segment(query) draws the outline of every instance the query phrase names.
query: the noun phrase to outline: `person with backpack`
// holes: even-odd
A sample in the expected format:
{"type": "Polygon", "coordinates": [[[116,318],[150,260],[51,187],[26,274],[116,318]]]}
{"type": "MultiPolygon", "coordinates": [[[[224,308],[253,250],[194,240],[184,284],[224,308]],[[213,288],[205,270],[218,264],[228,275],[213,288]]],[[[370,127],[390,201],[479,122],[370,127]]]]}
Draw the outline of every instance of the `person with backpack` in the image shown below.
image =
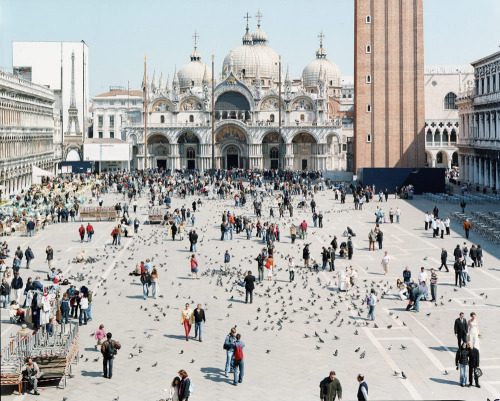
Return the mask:
{"type": "Polygon", "coordinates": [[[94,234],[94,230],[93,226],[89,222],[86,228],[87,236],[87,242],[91,242],[93,234],[94,234]]]}
{"type": "Polygon", "coordinates": [[[245,345],[243,341],[241,341],[241,334],[237,333],[236,336],[236,340],[233,345],[234,355],[234,363],[233,367],[234,375],[234,379],[233,383],[235,386],[239,383],[242,383],[244,374],[244,362],[243,349],[245,345]]]}
{"type": "Polygon", "coordinates": [[[117,245],[118,243],[118,230],[115,226],[111,233],[112,239],[113,237],[112,245],[117,245]]]}
{"type": "Polygon", "coordinates": [[[150,269],[145,268],[143,273],[142,271],[140,280],[143,286],[143,299],[145,300],[149,295],[149,287],[151,283],[151,274],[149,270],[150,269]]]}
{"type": "Polygon", "coordinates": [[[85,234],[85,231],[86,233],[84,225],[82,224],[78,231],[79,231],[79,234],[81,239],[81,243],[83,243],[85,234]]]}
{"type": "Polygon", "coordinates": [[[111,379],[112,378],[113,364],[114,357],[117,353],[121,346],[118,342],[112,339],[112,333],[108,332],[106,335],[107,340],[102,343],[101,349],[101,353],[103,356],[103,377],[111,379]]]}
{"type": "Polygon", "coordinates": [[[320,399],[323,401],[334,401],[338,395],[339,401],[342,399],[342,387],[339,380],[335,377],[336,375],[335,371],[330,371],[329,376],[323,379],[320,383],[320,399]]]}
{"type": "Polygon", "coordinates": [[[225,373],[225,377],[228,377],[228,373],[229,373],[233,372],[234,356],[234,352],[233,345],[236,339],[235,334],[236,336],[236,330],[235,328],[231,328],[230,332],[226,337],[224,342],[223,349],[226,350],[226,358],[225,373]]]}

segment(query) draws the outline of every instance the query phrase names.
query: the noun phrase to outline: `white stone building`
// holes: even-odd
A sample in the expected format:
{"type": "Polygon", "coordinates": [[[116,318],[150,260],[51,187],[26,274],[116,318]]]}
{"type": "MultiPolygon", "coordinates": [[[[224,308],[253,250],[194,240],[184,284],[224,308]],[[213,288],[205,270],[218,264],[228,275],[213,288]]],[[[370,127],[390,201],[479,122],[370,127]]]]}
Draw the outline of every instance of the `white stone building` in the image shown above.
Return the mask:
{"type": "Polygon", "coordinates": [[[459,95],[457,101],[461,131],[458,141],[460,170],[462,179],[475,185],[497,191],[500,185],[500,56],[500,52],[497,52],[471,63],[474,69],[474,80],[459,95]]]}
{"type": "Polygon", "coordinates": [[[55,92],[55,108],[60,112],[61,132],[57,132],[54,141],[57,156],[64,160],[82,160],[82,147],[88,127],[89,89],[89,49],[85,41],[77,42],[19,42],[15,41],[12,45],[12,61],[14,74],[22,77],[34,83],[46,86],[55,92]]]}
{"type": "MultiPolygon", "coordinates": [[[[344,131],[340,111],[342,91],[340,70],[329,58],[321,42],[315,58],[304,68],[299,85],[295,85],[287,72],[281,76],[281,93],[279,93],[279,55],[269,46],[266,33],[261,29],[259,20],[258,29],[250,36],[248,25],[240,46],[233,48],[225,57],[219,82],[215,86],[214,96],[215,156],[216,168],[283,168],[314,170],[345,170],[347,166],[347,136],[352,137],[352,128],[344,131]],[[281,112],[281,132],[279,125],[280,108],[281,112]]],[[[189,62],[164,83],[162,76],[158,82],[155,73],[151,81],[142,82],[147,94],[148,115],[147,142],[147,167],[177,169],[183,168],[204,170],[212,168],[212,121],[211,68],[203,62],[196,45],[189,62]]],[[[132,167],[144,168],[146,156],[144,134],[144,120],[125,126],[126,140],[132,144],[132,167]]]]}
{"type": "Polygon", "coordinates": [[[459,135],[459,129],[458,108],[455,103],[460,87],[466,87],[468,81],[473,80],[473,68],[469,65],[463,66],[426,66],[424,70],[425,92],[425,122],[426,140],[425,144],[426,154],[426,166],[431,167],[439,167],[450,168],[458,165],[458,154],[457,139],[459,135]]]}
{"type": "Polygon", "coordinates": [[[0,72],[0,187],[1,199],[31,184],[33,179],[33,165],[52,174],[56,172],[57,166],[57,161],[54,157],[54,149],[53,142],[55,121],[59,117],[54,111],[53,106],[55,99],[53,91],[41,85],[37,85],[12,74],[0,72]]]}

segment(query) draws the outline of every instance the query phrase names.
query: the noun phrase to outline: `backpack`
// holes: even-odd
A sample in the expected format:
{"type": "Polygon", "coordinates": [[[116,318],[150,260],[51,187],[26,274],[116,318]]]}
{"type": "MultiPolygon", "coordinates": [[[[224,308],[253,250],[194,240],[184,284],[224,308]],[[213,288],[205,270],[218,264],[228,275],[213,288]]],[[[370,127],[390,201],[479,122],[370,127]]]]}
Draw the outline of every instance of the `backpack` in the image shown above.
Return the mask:
{"type": "Polygon", "coordinates": [[[105,357],[108,359],[110,359],[115,355],[116,351],[112,341],[111,339],[108,343],[108,346],[106,350],[105,357]]]}
{"type": "Polygon", "coordinates": [[[192,394],[195,388],[193,383],[191,379],[190,380],[189,391],[190,395],[192,394]]]}
{"type": "Polygon", "coordinates": [[[90,290],[88,290],[88,294],[87,299],[88,297],[88,302],[91,303],[92,301],[92,291],[90,290]]]}
{"type": "Polygon", "coordinates": [[[239,347],[235,342],[235,344],[236,348],[234,354],[234,359],[237,360],[242,360],[243,358],[243,352],[242,347],[243,343],[240,343],[239,347]]]}

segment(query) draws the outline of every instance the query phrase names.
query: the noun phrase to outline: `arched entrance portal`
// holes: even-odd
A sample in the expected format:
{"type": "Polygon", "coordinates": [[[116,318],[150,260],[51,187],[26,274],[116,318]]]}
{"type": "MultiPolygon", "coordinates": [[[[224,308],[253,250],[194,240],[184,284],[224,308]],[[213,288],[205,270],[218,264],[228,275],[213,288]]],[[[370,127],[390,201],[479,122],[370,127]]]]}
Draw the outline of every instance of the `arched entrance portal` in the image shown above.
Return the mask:
{"type": "Polygon", "coordinates": [[[217,167],[225,169],[239,168],[248,169],[248,148],[247,137],[241,128],[232,125],[221,128],[216,134],[215,141],[216,149],[217,167]]]}
{"type": "Polygon", "coordinates": [[[155,166],[159,169],[167,169],[167,162],[169,154],[169,143],[168,138],[161,134],[153,134],[148,140],[148,154],[154,156],[154,163],[151,163],[152,166],[155,166]]]}
{"type": "Polygon", "coordinates": [[[295,135],[292,140],[293,146],[294,160],[294,164],[293,168],[296,170],[313,170],[316,168],[317,156],[317,142],[315,138],[310,134],[306,132],[302,132],[295,135]]]}
{"type": "Polygon", "coordinates": [[[199,138],[193,133],[189,132],[181,135],[178,137],[179,154],[181,158],[181,166],[182,166],[190,170],[193,170],[197,168],[196,160],[199,153],[199,138]]]}
{"type": "Polygon", "coordinates": [[[282,159],[286,153],[285,144],[282,136],[279,135],[278,132],[268,132],[264,137],[262,141],[262,153],[264,160],[264,168],[277,169],[282,168],[282,159]]]}

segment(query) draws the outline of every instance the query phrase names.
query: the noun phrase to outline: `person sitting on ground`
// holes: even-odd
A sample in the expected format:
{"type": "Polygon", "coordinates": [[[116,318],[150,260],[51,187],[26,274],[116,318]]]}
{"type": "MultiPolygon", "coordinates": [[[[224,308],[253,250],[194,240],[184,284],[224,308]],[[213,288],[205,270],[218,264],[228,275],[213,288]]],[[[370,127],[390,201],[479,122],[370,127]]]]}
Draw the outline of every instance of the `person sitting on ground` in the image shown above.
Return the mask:
{"type": "Polygon", "coordinates": [[[351,286],[354,286],[357,281],[358,277],[358,273],[357,272],[353,266],[350,266],[349,278],[351,286]]]}
{"type": "Polygon", "coordinates": [[[58,273],[56,269],[57,268],[52,268],[47,275],[48,279],[48,280],[53,281],[56,276],[58,273]]]}
{"type": "Polygon", "coordinates": [[[404,296],[408,297],[408,290],[406,285],[401,279],[397,279],[397,286],[396,284],[397,289],[399,292],[398,294],[401,300],[404,300],[403,297],[404,296]]]}
{"type": "Polygon", "coordinates": [[[427,300],[428,294],[428,286],[427,286],[425,281],[422,281],[419,286],[419,289],[422,293],[422,298],[423,300],[427,300]]]}
{"type": "Polygon", "coordinates": [[[85,258],[84,253],[85,255],[85,250],[80,250],[77,255],[76,257],[76,261],[79,263],[81,262],[85,262],[85,258]]]}
{"type": "Polygon", "coordinates": [[[135,270],[133,272],[129,273],[129,275],[136,276],[141,276],[142,272],[142,270],[141,265],[137,264],[136,265],[135,270]]]}

